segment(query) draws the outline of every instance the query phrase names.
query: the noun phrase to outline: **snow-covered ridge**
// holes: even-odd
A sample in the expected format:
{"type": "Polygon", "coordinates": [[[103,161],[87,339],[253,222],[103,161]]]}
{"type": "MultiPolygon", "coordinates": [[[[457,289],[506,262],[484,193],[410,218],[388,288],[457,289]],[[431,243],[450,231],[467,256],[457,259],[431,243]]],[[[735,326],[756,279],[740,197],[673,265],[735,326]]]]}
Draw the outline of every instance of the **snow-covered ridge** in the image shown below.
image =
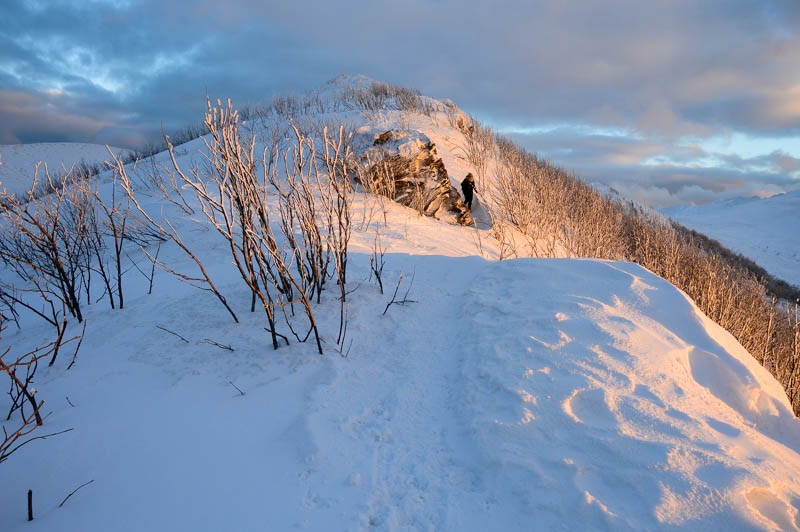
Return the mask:
{"type": "MultiPolygon", "coordinates": [[[[71,170],[73,166],[83,163],[91,164],[102,164],[110,159],[110,155],[106,146],[102,145],[82,143],[35,143],[31,144],[0,145],[0,187],[4,188],[10,195],[22,195],[29,189],[34,177],[37,164],[42,163],[39,169],[38,180],[46,179],[45,167],[52,177],[64,175],[71,170]]],[[[110,148],[117,156],[127,151],[120,148],[110,148]]]]}
{"type": "MultiPolygon", "coordinates": [[[[98,302],[88,307],[86,336],[76,365],[67,373],[61,365],[41,369],[37,389],[51,411],[47,430],[74,428],[72,432],[26,447],[0,468],[0,529],[24,530],[426,529],[449,530],[654,529],[681,526],[694,529],[800,529],[800,427],[779,384],[731,336],[704,317],[682,292],[644,269],[629,263],[568,259],[495,261],[499,251],[488,230],[449,225],[363,193],[354,195],[350,274],[359,288],[350,296],[349,327],[352,348],[341,356],[334,349],[338,301],[327,291],[317,314],[328,352],[321,358],[308,343],[272,350],[261,316],[248,314],[250,297],[231,268],[228,252],[200,216],[187,217],[152,193],[141,199],[154,212],[165,213],[199,254],[243,321],[235,325],[211,297],[159,271],[152,296],[141,276],[129,275],[125,310],[113,312],[98,302]],[[392,289],[401,277],[414,302],[385,309],[392,290],[383,296],[368,278],[376,234],[387,251],[383,282],[392,289]],[[25,523],[24,494],[33,488],[36,520],[25,523]],[[66,494],[94,479],[59,508],[66,494]]],[[[457,150],[460,134],[446,121],[390,112],[376,116],[350,112],[335,115],[366,135],[406,126],[434,141],[455,184],[470,169],[457,150]]],[[[12,346],[35,345],[51,335],[49,327],[32,322],[2,340],[12,346]]],[[[184,168],[203,160],[201,140],[181,146],[176,154],[184,168]]],[[[164,245],[159,258],[180,270],[191,266],[175,246],[164,245]]],[[[131,250],[132,260],[146,260],[143,252],[131,250]]]]}
{"type": "Polygon", "coordinates": [[[741,198],[717,201],[706,205],[668,207],[661,211],[683,224],[716,239],[726,246],[750,258],[766,269],[769,273],[800,288],[800,234],[797,230],[800,225],[800,190],[767,198],[741,198]]]}

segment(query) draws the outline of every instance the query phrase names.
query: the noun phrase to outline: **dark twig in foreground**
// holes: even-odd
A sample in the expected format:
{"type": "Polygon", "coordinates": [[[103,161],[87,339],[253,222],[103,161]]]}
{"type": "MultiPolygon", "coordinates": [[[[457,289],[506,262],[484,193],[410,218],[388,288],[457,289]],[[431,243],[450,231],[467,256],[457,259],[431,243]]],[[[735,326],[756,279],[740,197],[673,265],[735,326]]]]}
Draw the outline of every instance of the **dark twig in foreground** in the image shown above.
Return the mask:
{"type": "Polygon", "coordinates": [[[81,485],[74,490],[69,494],[67,496],[58,506],[60,508],[64,505],[67,500],[79,490],[84,487],[94,482],[94,479],[91,480],[81,485]]]}
{"type": "Polygon", "coordinates": [[[40,436],[33,437],[23,441],[14,447],[12,449],[11,445],[16,440],[25,436],[31,432],[35,427],[27,428],[29,424],[20,428],[10,435],[6,431],[4,426],[3,429],[3,433],[6,442],[10,442],[8,448],[4,448],[0,454],[0,464],[4,461],[12,454],[20,448],[34,441],[46,439],[52,436],[58,435],[74,430],[71,428],[61,431],[40,436]]]}
{"type": "Polygon", "coordinates": [[[403,280],[403,275],[401,274],[396,285],[392,299],[387,304],[383,314],[384,316],[387,312],[391,305],[395,304],[400,305],[404,305],[410,303],[417,303],[417,301],[408,299],[409,293],[413,284],[415,273],[414,273],[407,289],[402,299],[403,300],[397,300],[397,296],[398,292],[403,280]]]}
{"type": "Polygon", "coordinates": [[[179,334],[174,332],[159,325],[157,325],[157,328],[162,330],[179,338],[186,343],[190,343],[190,341],[184,337],[179,334]]]}
{"type": "Polygon", "coordinates": [[[207,338],[203,340],[204,342],[219,348],[225,350],[233,352],[234,350],[232,346],[219,343],[211,339],[207,338]]]}
{"type": "Polygon", "coordinates": [[[245,396],[245,392],[243,391],[231,381],[229,380],[228,382],[239,392],[241,396],[245,396]]]}
{"type": "Polygon", "coordinates": [[[67,368],[67,370],[71,369],[75,363],[77,359],[78,352],[82,344],[83,338],[84,338],[87,322],[88,321],[84,320],[81,334],[78,338],[78,343],[76,347],[71,361],[67,368]]]}
{"type": "Polygon", "coordinates": [[[339,352],[342,358],[348,358],[351,349],[353,344],[353,339],[351,339],[348,345],[348,347],[346,351],[342,352],[341,348],[339,352]]]}

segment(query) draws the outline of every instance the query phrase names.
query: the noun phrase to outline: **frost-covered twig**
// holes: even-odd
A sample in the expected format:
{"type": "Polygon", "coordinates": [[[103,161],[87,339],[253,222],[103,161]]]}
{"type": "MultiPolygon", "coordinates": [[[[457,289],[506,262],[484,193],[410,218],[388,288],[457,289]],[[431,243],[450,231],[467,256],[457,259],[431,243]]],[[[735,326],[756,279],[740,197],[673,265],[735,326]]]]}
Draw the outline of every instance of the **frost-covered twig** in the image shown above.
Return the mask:
{"type": "Polygon", "coordinates": [[[374,275],[379,286],[380,292],[383,296],[384,292],[382,281],[382,272],[385,265],[385,249],[382,245],[380,238],[380,233],[379,230],[373,243],[373,248],[371,256],[369,257],[370,269],[371,269],[370,278],[374,275]]]}
{"type": "Polygon", "coordinates": [[[83,340],[85,333],[87,323],[88,322],[84,321],[82,330],[81,334],[78,338],[78,343],[73,353],[73,356],[71,361],[67,368],[67,370],[71,369],[77,360],[77,356],[83,340]]]}
{"type": "Polygon", "coordinates": [[[240,394],[242,396],[246,395],[244,391],[243,391],[231,381],[229,379],[229,384],[235,388],[240,394]]]}

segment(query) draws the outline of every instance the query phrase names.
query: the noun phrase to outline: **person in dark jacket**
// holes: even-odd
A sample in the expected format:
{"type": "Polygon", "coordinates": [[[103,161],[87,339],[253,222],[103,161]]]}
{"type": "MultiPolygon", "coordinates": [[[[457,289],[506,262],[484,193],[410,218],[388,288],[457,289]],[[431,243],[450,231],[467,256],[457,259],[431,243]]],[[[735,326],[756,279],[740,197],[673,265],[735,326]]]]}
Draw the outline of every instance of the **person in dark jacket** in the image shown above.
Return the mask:
{"type": "Polygon", "coordinates": [[[472,173],[468,173],[465,178],[461,183],[462,191],[464,195],[464,200],[469,209],[471,210],[473,195],[475,191],[475,181],[472,173]]]}

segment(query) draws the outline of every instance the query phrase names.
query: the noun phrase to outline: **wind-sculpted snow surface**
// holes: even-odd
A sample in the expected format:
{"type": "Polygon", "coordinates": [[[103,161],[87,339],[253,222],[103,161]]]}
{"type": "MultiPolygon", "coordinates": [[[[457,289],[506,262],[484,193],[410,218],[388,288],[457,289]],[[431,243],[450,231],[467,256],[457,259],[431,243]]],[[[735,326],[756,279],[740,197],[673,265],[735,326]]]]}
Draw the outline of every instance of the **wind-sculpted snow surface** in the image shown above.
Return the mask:
{"type": "Polygon", "coordinates": [[[501,263],[477,278],[465,304],[475,339],[465,351],[464,384],[469,421],[494,486],[502,487],[542,529],[579,528],[584,524],[615,529],[645,529],[671,525],[708,529],[762,527],[797,528],[800,499],[800,423],[794,418],[779,386],[727,333],[697,313],[680,291],[634,264],[562,260],[543,262],[518,261],[501,263]]]}

